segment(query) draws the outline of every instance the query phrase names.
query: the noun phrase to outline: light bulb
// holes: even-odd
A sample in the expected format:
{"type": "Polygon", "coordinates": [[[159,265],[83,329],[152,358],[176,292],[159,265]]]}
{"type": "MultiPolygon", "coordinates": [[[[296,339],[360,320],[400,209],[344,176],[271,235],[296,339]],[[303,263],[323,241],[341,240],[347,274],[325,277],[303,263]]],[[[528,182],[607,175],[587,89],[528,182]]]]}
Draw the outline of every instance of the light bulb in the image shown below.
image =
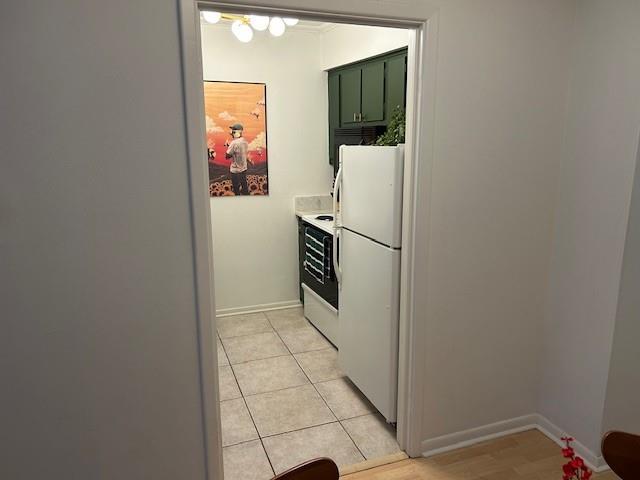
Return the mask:
{"type": "Polygon", "coordinates": [[[253,37],[253,31],[250,26],[239,20],[237,20],[232,23],[231,29],[233,33],[240,42],[246,43],[250,42],[253,37]]]}
{"type": "Polygon", "coordinates": [[[278,37],[283,35],[286,29],[285,23],[282,18],[278,17],[274,17],[270,19],[269,28],[269,32],[274,36],[278,37]]]}
{"type": "Polygon", "coordinates": [[[251,25],[255,30],[259,31],[263,31],[267,29],[269,25],[269,20],[270,20],[268,16],[253,15],[249,15],[249,21],[251,25]]]}
{"type": "Polygon", "coordinates": [[[207,23],[214,24],[218,22],[221,18],[221,14],[220,12],[208,11],[204,11],[203,10],[202,15],[204,19],[207,23]]]}
{"type": "Polygon", "coordinates": [[[283,19],[284,23],[288,26],[294,26],[299,23],[299,19],[295,18],[288,17],[284,17],[283,19]]]}

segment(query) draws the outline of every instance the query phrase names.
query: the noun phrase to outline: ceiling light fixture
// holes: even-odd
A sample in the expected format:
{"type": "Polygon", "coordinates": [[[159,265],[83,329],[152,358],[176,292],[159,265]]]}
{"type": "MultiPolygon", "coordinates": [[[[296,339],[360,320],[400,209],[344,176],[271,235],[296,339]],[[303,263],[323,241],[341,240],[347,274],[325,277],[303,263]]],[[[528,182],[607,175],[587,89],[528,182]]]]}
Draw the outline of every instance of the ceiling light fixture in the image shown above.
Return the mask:
{"type": "Polygon", "coordinates": [[[259,31],[263,31],[267,29],[269,25],[270,21],[269,17],[267,16],[253,15],[249,15],[249,23],[255,30],[259,31]]]}
{"type": "Polygon", "coordinates": [[[232,32],[240,42],[247,43],[252,40],[254,34],[252,28],[246,23],[240,20],[235,20],[232,24],[231,28],[232,32]]]}
{"type": "Polygon", "coordinates": [[[280,37],[285,33],[287,26],[294,26],[299,23],[299,19],[291,17],[271,17],[260,15],[247,15],[229,14],[206,10],[200,13],[204,21],[209,24],[215,24],[223,20],[231,21],[231,31],[238,40],[244,43],[250,42],[254,35],[254,31],[264,31],[268,29],[271,34],[276,37],[280,37]]]}
{"type": "Polygon", "coordinates": [[[222,16],[220,12],[208,11],[202,11],[202,16],[206,22],[210,24],[214,24],[219,22],[222,16]]]}
{"type": "Polygon", "coordinates": [[[278,17],[274,17],[270,19],[269,27],[269,31],[273,36],[278,37],[283,35],[286,29],[286,26],[282,18],[278,17]]]}

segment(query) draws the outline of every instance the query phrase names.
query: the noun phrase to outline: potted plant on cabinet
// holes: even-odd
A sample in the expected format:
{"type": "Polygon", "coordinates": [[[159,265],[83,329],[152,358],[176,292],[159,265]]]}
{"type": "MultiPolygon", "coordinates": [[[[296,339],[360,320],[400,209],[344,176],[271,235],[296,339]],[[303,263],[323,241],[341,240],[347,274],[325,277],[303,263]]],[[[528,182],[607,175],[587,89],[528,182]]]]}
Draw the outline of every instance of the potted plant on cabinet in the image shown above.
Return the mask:
{"type": "Polygon", "coordinates": [[[381,146],[395,146],[399,144],[404,144],[405,140],[405,126],[406,120],[404,108],[397,106],[393,113],[385,132],[376,139],[374,145],[381,146]]]}

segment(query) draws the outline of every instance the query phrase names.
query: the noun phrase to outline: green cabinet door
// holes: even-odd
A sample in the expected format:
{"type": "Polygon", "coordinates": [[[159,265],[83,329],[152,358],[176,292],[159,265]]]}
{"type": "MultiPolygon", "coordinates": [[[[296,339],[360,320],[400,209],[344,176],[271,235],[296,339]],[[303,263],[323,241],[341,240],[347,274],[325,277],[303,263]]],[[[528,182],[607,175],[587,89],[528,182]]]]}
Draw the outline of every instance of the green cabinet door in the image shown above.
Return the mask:
{"type": "Polygon", "coordinates": [[[342,125],[355,123],[359,122],[359,115],[361,111],[361,68],[354,68],[340,72],[339,91],[340,89],[340,119],[342,125]]]}
{"type": "Polygon", "coordinates": [[[362,98],[361,115],[360,120],[363,122],[378,122],[384,120],[384,97],[385,75],[385,66],[382,60],[377,62],[369,63],[362,66],[362,93],[361,91],[362,98]]]}
{"type": "Polygon", "coordinates": [[[405,110],[406,73],[406,54],[392,56],[386,60],[387,77],[386,92],[386,118],[388,122],[391,118],[393,113],[398,106],[405,110]]]}
{"type": "Polygon", "coordinates": [[[328,104],[329,126],[328,132],[329,158],[330,164],[333,164],[335,160],[335,129],[340,126],[340,78],[339,74],[332,74],[330,73],[328,77],[328,104]]]}

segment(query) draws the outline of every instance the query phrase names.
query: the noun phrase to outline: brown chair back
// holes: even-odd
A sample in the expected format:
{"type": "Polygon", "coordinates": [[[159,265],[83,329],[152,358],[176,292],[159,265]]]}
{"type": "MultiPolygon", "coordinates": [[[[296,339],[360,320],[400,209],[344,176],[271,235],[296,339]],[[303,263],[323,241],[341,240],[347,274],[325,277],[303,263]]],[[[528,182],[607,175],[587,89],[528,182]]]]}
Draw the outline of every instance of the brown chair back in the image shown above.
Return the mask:
{"type": "Polygon", "coordinates": [[[640,436],[628,433],[617,431],[612,431],[605,434],[602,441],[602,450],[604,459],[614,473],[619,476],[622,480],[635,480],[640,479],[640,436]]]}
{"type": "Polygon", "coordinates": [[[317,458],[319,459],[312,460],[292,468],[274,477],[273,480],[339,480],[339,473],[337,465],[330,458],[317,458]]]}

